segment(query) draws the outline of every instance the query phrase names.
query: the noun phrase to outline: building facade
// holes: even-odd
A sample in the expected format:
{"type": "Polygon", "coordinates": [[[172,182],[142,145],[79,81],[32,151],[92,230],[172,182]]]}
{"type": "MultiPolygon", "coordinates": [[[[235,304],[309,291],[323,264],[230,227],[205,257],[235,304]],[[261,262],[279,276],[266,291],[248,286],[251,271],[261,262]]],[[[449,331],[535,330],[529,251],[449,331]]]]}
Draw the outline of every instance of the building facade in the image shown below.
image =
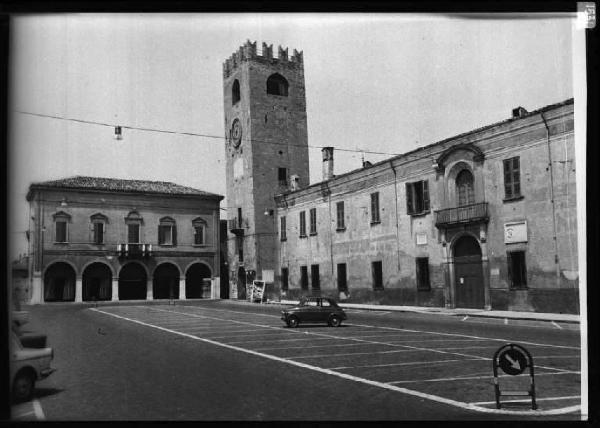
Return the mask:
{"type": "Polygon", "coordinates": [[[266,282],[268,299],[293,298],[308,294],[324,294],[346,302],[572,313],[579,312],[573,99],[531,112],[518,106],[508,119],[392,158],[336,177],[333,173],[333,147],[323,148],[323,182],[309,185],[306,103],[302,53],[279,49],[275,59],[272,48],[263,43],[261,54],[249,40],[223,64],[228,216],[228,264],[230,279],[230,298],[245,298],[246,285],[259,278],[266,282]]]}
{"type": "Polygon", "coordinates": [[[279,229],[275,297],[292,298],[308,294],[328,295],[346,302],[524,311],[579,313],[573,99],[530,112],[520,107],[514,110],[511,118],[416,150],[339,176],[333,177],[333,148],[323,148],[323,182],[275,196],[279,229]]]}
{"type": "Polygon", "coordinates": [[[256,44],[248,41],[223,64],[224,111],[226,140],[226,166],[228,229],[228,258],[230,289],[230,297],[244,299],[246,295],[246,285],[251,284],[253,279],[263,279],[272,287],[277,263],[277,231],[274,196],[292,187],[297,188],[307,187],[309,178],[306,109],[303,59],[302,53],[294,50],[293,55],[288,56],[288,49],[278,48],[278,58],[273,57],[273,48],[263,43],[262,52],[258,52],[256,44]]]}
{"type": "Polygon", "coordinates": [[[175,299],[219,297],[219,206],[222,196],[167,182],[161,182],[77,176],[58,180],[32,184],[27,195],[31,214],[29,235],[30,255],[31,303],[96,301],[175,299]]]}

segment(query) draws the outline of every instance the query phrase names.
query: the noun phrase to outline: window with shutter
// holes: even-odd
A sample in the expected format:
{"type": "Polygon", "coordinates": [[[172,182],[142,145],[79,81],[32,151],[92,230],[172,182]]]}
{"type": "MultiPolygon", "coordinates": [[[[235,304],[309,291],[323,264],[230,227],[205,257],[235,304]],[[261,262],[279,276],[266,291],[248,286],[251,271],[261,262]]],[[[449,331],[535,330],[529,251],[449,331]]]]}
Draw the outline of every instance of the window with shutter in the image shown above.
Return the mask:
{"type": "Polygon", "coordinates": [[[515,199],[521,197],[520,180],[520,162],[519,157],[514,157],[512,158],[503,160],[504,176],[505,199],[515,199]]]}
{"type": "Polygon", "coordinates": [[[379,192],[376,192],[371,194],[371,224],[381,223],[380,222],[379,201],[379,192]]]}
{"type": "Polygon", "coordinates": [[[139,232],[139,224],[129,224],[128,227],[128,243],[139,243],[140,239],[139,232]]]}
{"type": "Polygon", "coordinates": [[[312,235],[316,235],[317,233],[317,229],[316,208],[311,208],[309,212],[310,214],[310,234],[312,235]]]}
{"type": "Polygon", "coordinates": [[[104,242],[104,223],[100,222],[95,222],[96,223],[93,223],[94,230],[93,228],[94,242],[96,244],[103,244],[104,242]]]}
{"type": "Polygon", "coordinates": [[[56,233],[55,242],[62,243],[68,242],[67,241],[67,222],[63,220],[58,220],[60,221],[56,221],[55,225],[56,233]]]}
{"type": "Polygon", "coordinates": [[[286,229],[286,218],[287,217],[283,216],[281,217],[280,218],[280,239],[281,241],[285,241],[287,240],[286,229]]]}
{"type": "Polygon", "coordinates": [[[345,202],[341,201],[336,203],[336,207],[337,219],[337,223],[336,230],[341,231],[345,230],[345,222],[344,215],[345,217],[344,207],[344,203],[345,202]]]}
{"type": "Polygon", "coordinates": [[[424,214],[430,210],[430,205],[428,185],[428,181],[417,181],[419,182],[407,183],[405,184],[406,192],[407,210],[407,214],[414,215],[424,214]]]}
{"type": "Polygon", "coordinates": [[[299,213],[299,231],[300,237],[306,237],[306,226],[305,211],[303,211],[299,213]]]}
{"type": "MultiPolygon", "coordinates": [[[[192,225],[194,233],[194,245],[206,245],[206,234],[207,222],[203,218],[199,217],[192,220],[192,225]]],[[[176,228],[175,231],[176,233],[176,228]]]]}

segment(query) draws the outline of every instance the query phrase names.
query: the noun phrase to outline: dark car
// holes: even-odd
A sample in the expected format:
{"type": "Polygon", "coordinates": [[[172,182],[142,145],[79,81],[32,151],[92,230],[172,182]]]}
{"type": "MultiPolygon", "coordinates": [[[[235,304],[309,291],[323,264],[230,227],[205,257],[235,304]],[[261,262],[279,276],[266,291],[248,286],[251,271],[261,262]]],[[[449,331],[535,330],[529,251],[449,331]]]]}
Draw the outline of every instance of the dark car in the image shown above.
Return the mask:
{"type": "Polygon", "coordinates": [[[324,297],[306,297],[301,299],[298,305],[282,311],[282,315],[281,319],[290,327],[296,327],[301,323],[313,323],[326,322],[329,326],[336,327],[341,325],[342,320],[347,319],[347,315],[341,307],[332,299],[324,297]]]}

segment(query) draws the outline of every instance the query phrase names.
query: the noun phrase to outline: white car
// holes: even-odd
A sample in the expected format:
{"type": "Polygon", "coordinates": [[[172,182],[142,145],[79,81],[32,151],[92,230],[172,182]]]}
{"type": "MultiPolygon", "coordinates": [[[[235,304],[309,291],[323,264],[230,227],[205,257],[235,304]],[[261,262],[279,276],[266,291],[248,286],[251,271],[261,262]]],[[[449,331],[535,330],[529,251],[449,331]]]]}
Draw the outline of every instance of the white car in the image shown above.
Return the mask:
{"type": "Polygon", "coordinates": [[[11,357],[10,365],[11,389],[14,401],[19,402],[29,400],[33,393],[36,381],[41,380],[47,377],[56,370],[49,366],[53,358],[53,348],[24,348],[15,332],[11,331],[10,347],[11,357]]]}

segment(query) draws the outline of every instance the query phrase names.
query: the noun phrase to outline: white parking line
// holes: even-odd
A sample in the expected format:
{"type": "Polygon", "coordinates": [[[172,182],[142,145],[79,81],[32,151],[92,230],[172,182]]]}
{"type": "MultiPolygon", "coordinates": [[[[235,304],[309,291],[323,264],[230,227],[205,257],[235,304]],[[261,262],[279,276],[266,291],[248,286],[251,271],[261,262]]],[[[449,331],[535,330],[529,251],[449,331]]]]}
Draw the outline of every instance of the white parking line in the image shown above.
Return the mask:
{"type": "Polygon", "coordinates": [[[331,367],[328,369],[335,370],[345,370],[359,368],[367,368],[384,367],[403,366],[428,365],[426,366],[439,365],[443,365],[447,363],[459,362],[472,361],[482,361],[479,359],[450,359],[448,360],[426,361],[419,361],[399,363],[380,364],[370,365],[365,365],[342,367],[331,367]]]}
{"type": "MultiPolygon", "coordinates": [[[[396,328],[396,327],[379,326],[378,328],[385,329],[411,332],[420,333],[426,333],[434,335],[453,336],[465,337],[469,338],[478,339],[484,341],[507,342],[507,339],[495,338],[491,338],[476,336],[453,333],[448,333],[416,330],[396,328]]],[[[547,344],[532,342],[523,341],[518,343],[525,345],[538,346],[550,347],[554,348],[571,349],[580,350],[580,347],[547,344]]],[[[346,324],[349,325],[354,325],[364,327],[374,327],[372,326],[357,324],[346,324]]]]}
{"type": "Polygon", "coordinates": [[[240,344],[249,343],[247,344],[256,343],[264,343],[265,341],[274,342],[292,342],[310,340],[310,341],[321,340],[331,340],[328,338],[320,338],[306,337],[302,337],[304,338],[286,339],[274,339],[272,340],[268,338],[269,339],[256,340],[242,341],[238,341],[228,342],[228,344],[240,344]]]}
{"type": "MultiPolygon", "coordinates": [[[[458,377],[444,378],[424,379],[406,380],[386,382],[389,384],[398,384],[409,383],[432,382],[457,381],[458,380],[484,379],[491,379],[494,377],[491,375],[484,376],[472,376],[458,377]]],[[[568,374],[580,374],[580,371],[564,371],[566,372],[554,373],[536,373],[535,376],[552,376],[568,374]]],[[[512,376],[506,375],[498,375],[499,378],[509,378],[512,376]]]]}
{"type": "Polygon", "coordinates": [[[217,346],[261,357],[275,361],[323,373],[349,380],[398,392],[461,408],[463,409],[487,413],[504,414],[548,415],[555,414],[560,414],[580,410],[581,406],[572,406],[567,408],[555,409],[548,411],[522,411],[489,409],[467,403],[404,388],[380,382],[362,378],[307,364],[235,346],[191,335],[122,316],[94,308],[89,309],[94,311],[135,323],[197,340],[217,346]]]}
{"type": "Polygon", "coordinates": [[[559,324],[554,321],[552,321],[552,324],[559,329],[563,330],[561,329],[563,329],[559,324]]]}
{"type": "MultiPolygon", "coordinates": [[[[455,355],[470,358],[474,358],[488,361],[489,357],[482,357],[475,355],[456,352],[451,352],[433,348],[418,347],[397,343],[390,343],[386,342],[365,340],[359,338],[349,337],[344,339],[352,341],[396,347],[402,347],[436,353],[455,355]]],[[[483,338],[475,336],[465,335],[450,333],[444,333],[414,330],[389,327],[379,327],[379,328],[388,330],[417,333],[428,333],[435,335],[462,337],[473,339],[497,341],[507,342],[506,340],[498,339],[483,338]]],[[[167,312],[205,319],[223,320],[219,318],[213,318],[209,316],[169,310],[153,307],[153,311],[167,312]]],[[[340,337],[334,335],[304,331],[290,330],[299,333],[309,334],[322,337],[336,339],[340,337]]],[[[230,322],[274,329],[280,329],[280,327],[266,325],[254,324],[249,322],[229,320],[230,322]]],[[[550,345],[536,344],[529,342],[521,342],[521,343],[534,345],[554,347],[559,348],[578,349],[580,348],[569,347],[558,345],[550,345]]],[[[536,366],[540,368],[557,371],[568,372],[568,370],[542,366],[536,366]]],[[[262,350],[274,350],[278,348],[256,348],[262,350]]],[[[362,327],[374,328],[376,326],[358,325],[362,327]]],[[[327,347],[332,346],[336,345],[327,345],[327,347]]]]}
{"type": "MultiPolygon", "coordinates": [[[[549,401],[564,400],[579,399],[581,398],[580,394],[575,396],[552,397],[540,398],[536,397],[536,401],[549,401]]],[[[503,400],[502,403],[508,403],[527,402],[531,399],[521,399],[519,400],[503,400]]],[[[487,402],[475,402],[469,403],[475,405],[487,405],[496,404],[496,401],[489,401],[487,402]]]]}
{"type": "Polygon", "coordinates": [[[381,351],[371,352],[357,352],[353,353],[321,354],[316,354],[305,356],[297,356],[287,357],[290,359],[298,359],[319,358],[327,357],[330,358],[337,358],[341,356],[367,355],[385,354],[398,353],[415,352],[419,352],[421,351],[410,349],[404,349],[400,350],[381,351]]]}

